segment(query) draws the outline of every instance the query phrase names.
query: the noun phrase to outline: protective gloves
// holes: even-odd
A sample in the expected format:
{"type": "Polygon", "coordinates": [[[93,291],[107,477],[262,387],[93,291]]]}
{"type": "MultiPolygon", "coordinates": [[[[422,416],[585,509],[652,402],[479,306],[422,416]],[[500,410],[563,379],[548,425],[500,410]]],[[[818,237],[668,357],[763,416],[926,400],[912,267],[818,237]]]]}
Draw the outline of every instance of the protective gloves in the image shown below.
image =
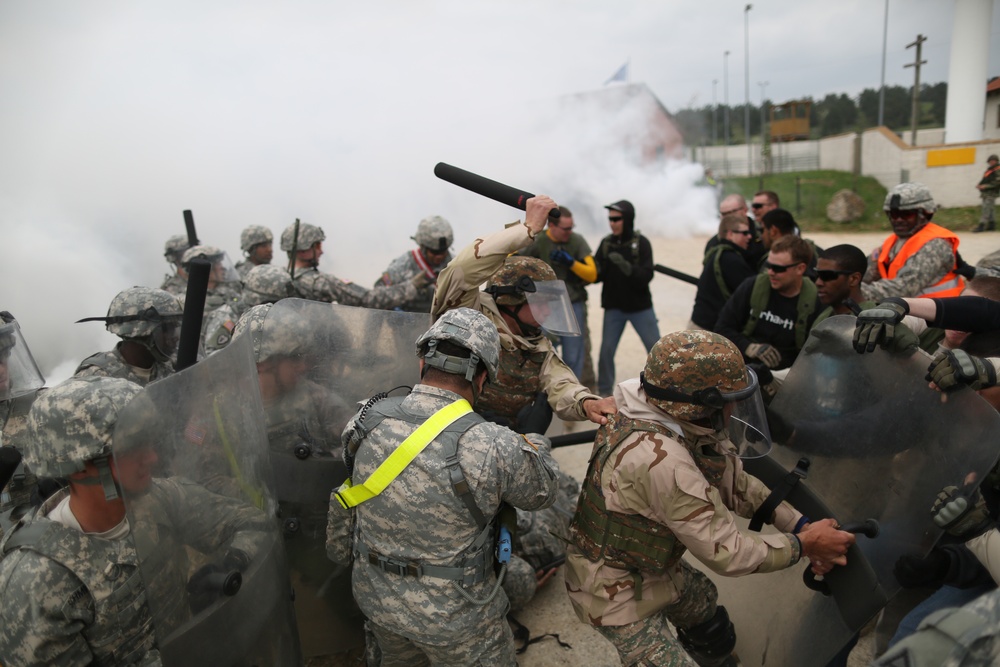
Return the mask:
{"type": "Polygon", "coordinates": [[[943,582],[950,566],[950,559],[946,553],[938,549],[934,549],[924,558],[908,555],[901,556],[894,565],[893,574],[903,588],[912,588],[924,586],[937,586],[943,582]]]}
{"type": "Polygon", "coordinates": [[[982,534],[996,526],[991,518],[984,499],[978,489],[969,494],[965,493],[954,486],[947,486],[938,495],[931,510],[934,522],[937,526],[946,530],[949,534],[967,541],[982,534]]]}
{"type": "Polygon", "coordinates": [[[962,350],[941,351],[935,356],[930,365],[925,379],[932,381],[943,391],[950,391],[965,385],[975,390],[995,386],[997,382],[996,371],[990,362],[981,358],[973,356],[962,350]]]}
{"type": "Polygon", "coordinates": [[[609,261],[611,261],[625,276],[631,276],[633,268],[632,264],[625,259],[619,252],[610,252],[607,256],[609,261]]]}
{"type": "Polygon", "coordinates": [[[517,432],[524,434],[533,433],[544,434],[550,425],[553,415],[553,411],[548,402],[547,392],[537,392],[534,400],[520,409],[516,416],[515,423],[517,432]]]}
{"type": "Polygon", "coordinates": [[[424,271],[420,271],[411,278],[410,281],[417,289],[421,289],[427,287],[433,282],[427,275],[424,271]]]}
{"type": "Polygon", "coordinates": [[[555,249],[551,251],[549,257],[551,261],[570,267],[576,262],[572,255],[565,250],[566,249],[555,249]]]}
{"type": "Polygon", "coordinates": [[[745,355],[749,358],[758,359],[764,363],[768,368],[776,368],[781,362],[781,354],[778,349],[771,345],[766,343],[752,343],[745,349],[745,355]]]}
{"type": "Polygon", "coordinates": [[[884,348],[890,346],[896,333],[896,327],[909,312],[909,307],[905,300],[898,297],[889,297],[881,302],[874,308],[864,310],[858,315],[853,342],[854,349],[859,353],[873,352],[878,343],[884,348]]]}

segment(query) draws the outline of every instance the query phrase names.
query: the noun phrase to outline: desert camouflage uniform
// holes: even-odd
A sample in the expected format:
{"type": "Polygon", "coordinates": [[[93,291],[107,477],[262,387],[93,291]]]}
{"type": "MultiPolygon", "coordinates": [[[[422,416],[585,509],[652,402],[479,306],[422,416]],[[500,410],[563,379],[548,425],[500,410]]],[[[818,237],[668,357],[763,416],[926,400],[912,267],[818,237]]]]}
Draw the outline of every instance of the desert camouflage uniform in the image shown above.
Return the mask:
{"type": "Polygon", "coordinates": [[[586,399],[600,399],[584,387],[556,353],[550,341],[543,336],[530,340],[511,332],[491,295],[480,292],[479,287],[502,266],[507,256],[528,245],[531,241],[525,226],[515,223],[501,231],[475,241],[459,253],[440,274],[431,315],[436,319],[448,310],[459,307],[469,307],[483,312],[497,327],[501,342],[501,376],[520,374],[519,370],[528,366],[539,369],[531,375],[537,378],[536,390],[528,388],[518,393],[526,397],[520,405],[497,404],[505,398],[489,384],[477,404],[477,410],[484,410],[511,417],[533,398],[536,391],[546,391],[550,405],[556,415],[565,420],[580,421],[587,419],[583,404],[586,399]]]}
{"type": "MultiPolygon", "coordinates": [[[[146,601],[146,589],[138,573],[139,562],[131,536],[111,541],[52,521],[46,517],[69,493],[69,489],[58,492],[7,534],[0,546],[0,585],[5,602],[0,609],[0,662],[6,666],[31,665],[138,665],[154,644],[152,620],[146,601]]],[[[253,554],[256,538],[269,528],[267,517],[248,504],[209,492],[193,483],[178,479],[156,480],[149,494],[143,497],[134,510],[139,521],[156,522],[162,542],[152,552],[162,556],[162,563],[144,563],[144,570],[161,573],[149,586],[157,588],[159,599],[177,599],[172,613],[186,617],[187,544],[204,551],[218,549],[232,539],[232,547],[253,554]]]]}
{"type": "MultiPolygon", "coordinates": [[[[456,589],[457,581],[429,576],[403,576],[371,564],[361,551],[411,563],[449,567],[459,563],[481,532],[469,510],[452,488],[440,444],[434,441],[379,495],[355,507],[353,593],[383,651],[382,667],[418,665],[429,658],[433,664],[450,665],[492,664],[515,665],[513,636],[504,618],[509,603],[501,592],[484,605],[472,603],[456,589]]],[[[526,509],[541,509],[553,502],[556,482],[550,466],[550,456],[544,444],[538,446],[504,428],[489,422],[478,422],[462,434],[458,442],[457,456],[476,504],[487,518],[495,515],[502,501],[526,509]]],[[[387,417],[360,443],[354,465],[353,480],[367,480],[382,461],[417,428],[415,424],[387,417]]],[[[420,384],[400,403],[402,409],[423,420],[460,398],[456,393],[420,384]]],[[[489,563],[482,582],[461,585],[463,590],[481,601],[493,591],[497,580],[489,563]]],[[[495,540],[484,547],[491,562],[495,540]]],[[[470,577],[476,568],[466,567],[470,577]]]]}
{"type": "MultiPolygon", "coordinates": [[[[414,249],[392,260],[380,279],[376,281],[374,287],[398,285],[408,282],[415,276],[423,270],[417,262],[414,253],[419,253],[420,249],[414,249]]],[[[434,285],[430,285],[417,290],[414,298],[400,305],[399,309],[410,312],[430,312],[434,296],[434,285]]],[[[452,257],[449,252],[435,270],[433,269],[435,279],[440,271],[451,261],[452,257]]]]}
{"type": "Polygon", "coordinates": [[[323,273],[314,268],[296,268],[293,283],[296,291],[301,298],[347,305],[381,309],[392,309],[414,299],[416,295],[416,287],[409,282],[398,285],[378,287],[368,290],[354,283],[345,282],[331,274],[323,273]]]}
{"type": "Polygon", "coordinates": [[[168,362],[155,361],[148,375],[141,374],[143,370],[129,365],[122,356],[119,350],[120,342],[113,350],[94,354],[82,361],[74,373],[74,377],[114,377],[128,380],[142,386],[175,373],[172,364],[168,362]]]}
{"type": "MultiPolygon", "coordinates": [[[[647,404],[637,379],[618,384],[614,394],[620,411],[600,428],[571,532],[572,544],[567,547],[566,587],[578,619],[594,627],[616,645],[625,664],[687,665],[683,647],[666,631],[666,620],[678,627],[691,627],[711,619],[716,609],[714,584],[680,559],[687,550],[715,572],[732,576],[783,569],[796,563],[801,556],[798,540],[787,534],[751,534],[740,532],[732,513],[749,518],[770,493],[765,484],[745,473],[732,445],[722,434],[689,422],[676,421],[647,404]],[[583,504],[590,502],[588,488],[603,498],[606,511],[632,517],[665,540],[674,539],[670,552],[660,551],[656,563],[635,571],[616,566],[623,556],[598,547],[599,553],[591,551],[595,543],[586,537],[583,504]]],[[[803,516],[783,502],[775,512],[773,525],[790,533],[803,516]]],[[[636,561],[636,556],[628,555],[625,560],[636,561]]]]}
{"type": "MultiPolygon", "coordinates": [[[[947,240],[937,238],[930,240],[921,248],[912,255],[894,279],[884,279],[880,277],[877,262],[881,246],[869,257],[868,266],[861,287],[865,300],[880,301],[889,296],[915,297],[923,290],[939,281],[955,267],[955,253],[947,240]]],[[[890,257],[894,257],[909,238],[899,238],[891,251],[890,257]]]]}
{"type": "Polygon", "coordinates": [[[942,609],[927,617],[921,624],[917,632],[899,642],[877,660],[872,663],[873,667],[982,667],[1000,665],[1000,591],[994,590],[959,608],[942,609]]]}

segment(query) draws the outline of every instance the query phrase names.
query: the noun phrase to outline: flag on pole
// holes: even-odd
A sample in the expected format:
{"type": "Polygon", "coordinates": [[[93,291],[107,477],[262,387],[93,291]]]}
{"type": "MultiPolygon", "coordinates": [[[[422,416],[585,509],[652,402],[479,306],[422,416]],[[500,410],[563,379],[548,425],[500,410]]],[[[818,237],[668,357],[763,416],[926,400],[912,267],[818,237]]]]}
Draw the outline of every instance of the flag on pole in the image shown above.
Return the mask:
{"type": "Polygon", "coordinates": [[[613,82],[628,82],[628,78],[629,62],[627,61],[603,84],[606,85],[613,82]]]}

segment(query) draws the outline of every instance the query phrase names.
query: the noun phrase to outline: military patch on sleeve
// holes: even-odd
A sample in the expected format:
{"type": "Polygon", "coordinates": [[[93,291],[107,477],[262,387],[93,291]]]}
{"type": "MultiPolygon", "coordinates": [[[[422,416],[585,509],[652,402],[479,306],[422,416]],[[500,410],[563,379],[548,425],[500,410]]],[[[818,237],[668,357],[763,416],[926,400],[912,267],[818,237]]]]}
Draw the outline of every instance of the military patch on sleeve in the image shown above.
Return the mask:
{"type": "Polygon", "coordinates": [[[207,430],[204,426],[193,419],[190,419],[186,425],[184,431],[184,436],[186,440],[196,445],[202,445],[207,435],[207,430]]]}

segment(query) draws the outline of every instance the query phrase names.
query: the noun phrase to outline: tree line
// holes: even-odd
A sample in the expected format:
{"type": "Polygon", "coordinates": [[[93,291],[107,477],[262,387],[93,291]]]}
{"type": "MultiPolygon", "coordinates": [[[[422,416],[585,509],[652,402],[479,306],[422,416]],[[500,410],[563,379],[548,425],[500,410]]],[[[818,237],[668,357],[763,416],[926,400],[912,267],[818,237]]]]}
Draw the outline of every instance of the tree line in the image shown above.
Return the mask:
{"type": "MultiPolygon", "coordinates": [[[[814,100],[810,97],[800,98],[813,101],[810,117],[811,137],[816,138],[867,129],[878,125],[879,89],[866,88],[856,98],[843,94],[829,94],[820,100],[814,100]]],[[[688,145],[713,145],[713,116],[715,128],[715,144],[724,145],[724,117],[726,106],[720,104],[714,108],[709,105],[696,109],[692,108],[679,110],[673,115],[688,145]]],[[[886,86],[885,93],[883,123],[893,131],[901,132],[911,128],[912,99],[912,87],[886,86]]],[[[920,86],[918,127],[942,127],[945,122],[947,82],[920,86]]],[[[730,144],[745,144],[745,104],[729,106],[730,144]]],[[[759,141],[762,122],[768,120],[771,100],[767,100],[764,105],[750,105],[750,134],[759,141]]]]}

